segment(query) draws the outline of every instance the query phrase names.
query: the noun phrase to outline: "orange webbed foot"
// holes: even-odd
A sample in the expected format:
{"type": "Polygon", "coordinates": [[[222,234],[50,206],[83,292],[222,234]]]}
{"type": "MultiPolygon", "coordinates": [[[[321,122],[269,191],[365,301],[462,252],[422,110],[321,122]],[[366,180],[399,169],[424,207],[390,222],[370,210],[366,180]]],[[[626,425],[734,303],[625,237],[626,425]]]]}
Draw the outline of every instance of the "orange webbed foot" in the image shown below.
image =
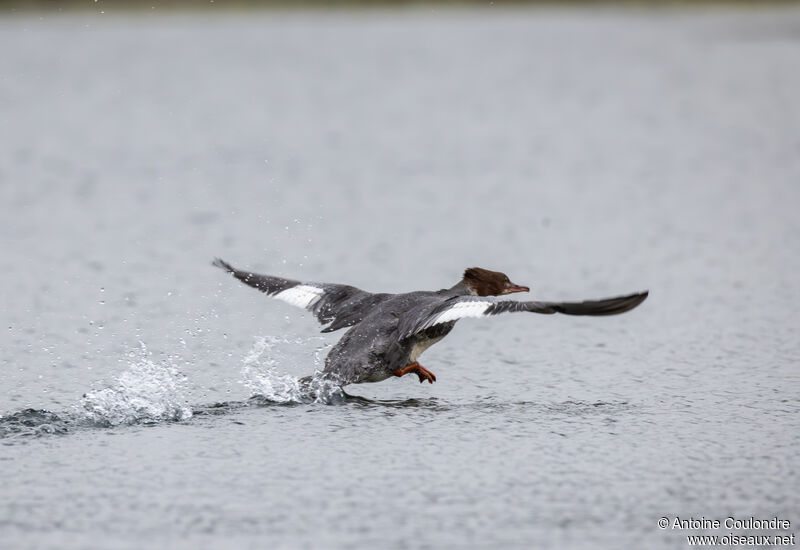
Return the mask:
{"type": "Polygon", "coordinates": [[[415,371],[419,378],[419,382],[422,383],[426,380],[431,384],[436,381],[436,376],[430,371],[419,365],[416,371],[415,371]]]}
{"type": "Polygon", "coordinates": [[[400,377],[411,372],[415,373],[419,378],[420,383],[422,383],[426,380],[431,384],[436,381],[436,376],[431,372],[420,365],[416,362],[414,362],[401,369],[399,369],[393,372],[394,375],[400,377]]]}

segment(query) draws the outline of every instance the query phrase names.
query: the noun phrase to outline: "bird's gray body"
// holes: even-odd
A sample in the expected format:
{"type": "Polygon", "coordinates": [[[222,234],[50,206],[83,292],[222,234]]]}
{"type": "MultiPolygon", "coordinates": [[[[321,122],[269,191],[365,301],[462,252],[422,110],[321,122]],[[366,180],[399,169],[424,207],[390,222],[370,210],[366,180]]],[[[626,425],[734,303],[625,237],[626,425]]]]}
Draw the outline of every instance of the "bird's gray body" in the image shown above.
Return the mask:
{"type": "MultiPolygon", "coordinates": [[[[370,293],[352,286],[327,283],[310,283],[238,270],[218,258],[213,264],[225,270],[241,281],[273,297],[312,312],[325,327],[321,332],[330,332],[343,328],[349,329],[329,353],[319,377],[341,385],[379,381],[413,372],[432,383],[436,377],[416,362],[425,350],[445,337],[453,328],[457,320],[466,317],[490,317],[501,313],[518,312],[601,316],[618,314],[637,307],[648,295],[647,291],[620,297],[578,302],[553,302],[494,300],[495,296],[530,290],[514,284],[502,273],[476,268],[467,269],[462,280],[450,288],[437,291],[418,291],[400,294],[370,293]]],[[[307,384],[313,377],[306,377],[300,381],[307,384]]]]}
{"type": "Polygon", "coordinates": [[[360,322],[348,330],[338,343],[331,349],[326,359],[323,374],[345,384],[382,381],[392,376],[394,372],[416,361],[422,352],[445,337],[454,327],[455,321],[437,325],[406,337],[401,336],[402,329],[410,323],[423,319],[443,301],[460,295],[455,289],[434,292],[414,292],[390,296],[371,310],[360,322]]]}

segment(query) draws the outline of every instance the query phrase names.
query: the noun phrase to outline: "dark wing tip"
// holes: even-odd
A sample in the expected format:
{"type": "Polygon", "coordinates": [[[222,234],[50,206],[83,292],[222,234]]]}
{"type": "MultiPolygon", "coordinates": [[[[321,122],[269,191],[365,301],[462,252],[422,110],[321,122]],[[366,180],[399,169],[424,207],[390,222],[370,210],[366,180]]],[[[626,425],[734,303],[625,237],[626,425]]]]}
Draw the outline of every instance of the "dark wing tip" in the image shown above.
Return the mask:
{"type": "Polygon", "coordinates": [[[624,296],[601,300],[584,302],[573,306],[567,306],[563,313],[581,315],[593,315],[600,316],[620,314],[631,310],[635,308],[643,302],[649,296],[649,290],[624,296]]]}
{"type": "Polygon", "coordinates": [[[644,291],[604,301],[605,303],[601,305],[600,309],[605,311],[601,314],[608,315],[615,315],[629,311],[640,305],[649,295],[649,290],[644,291]]]}
{"type": "Polygon", "coordinates": [[[215,258],[212,263],[213,266],[223,269],[230,273],[235,273],[235,269],[231,265],[224,261],[220,258],[215,258]]]}
{"type": "Polygon", "coordinates": [[[649,295],[649,290],[645,290],[638,293],[633,294],[628,297],[626,311],[634,308],[641,304],[649,295]]]}
{"type": "Polygon", "coordinates": [[[632,310],[642,303],[649,296],[649,291],[645,291],[617,297],[597,300],[589,300],[581,302],[544,302],[543,305],[546,306],[546,310],[535,310],[540,313],[549,313],[556,312],[569,315],[604,316],[620,314],[632,310]]]}

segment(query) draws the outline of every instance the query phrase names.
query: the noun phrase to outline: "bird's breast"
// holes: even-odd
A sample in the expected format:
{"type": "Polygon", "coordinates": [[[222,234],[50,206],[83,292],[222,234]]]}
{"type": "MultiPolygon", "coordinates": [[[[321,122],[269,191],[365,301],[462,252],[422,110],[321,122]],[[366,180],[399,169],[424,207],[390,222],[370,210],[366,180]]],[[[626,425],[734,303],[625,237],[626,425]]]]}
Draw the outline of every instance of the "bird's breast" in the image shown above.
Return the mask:
{"type": "Polygon", "coordinates": [[[444,338],[444,335],[432,338],[423,338],[416,341],[412,346],[409,357],[411,363],[415,362],[424,351],[444,338]]]}

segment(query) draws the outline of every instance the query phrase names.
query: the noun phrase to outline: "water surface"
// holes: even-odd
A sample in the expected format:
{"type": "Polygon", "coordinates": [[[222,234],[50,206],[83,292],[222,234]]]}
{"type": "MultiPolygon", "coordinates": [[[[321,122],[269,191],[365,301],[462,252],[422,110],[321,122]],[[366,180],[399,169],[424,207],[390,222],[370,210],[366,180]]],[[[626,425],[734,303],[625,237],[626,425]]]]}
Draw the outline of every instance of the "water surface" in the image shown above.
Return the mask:
{"type": "Polygon", "coordinates": [[[432,11],[405,11],[146,16],[19,16],[0,20],[0,200],[0,282],[5,326],[0,337],[0,531],[4,548],[376,548],[687,547],[680,533],[658,530],[659,517],[779,517],[800,523],[797,468],[799,432],[800,174],[800,11],[432,11]],[[619,317],[594,319],[524,315],[465,321],[421,358],[438,382],[421,386],[414,376],[333,392],[321,402],[297,397],[292,381],[315,370],[338,334],[320,335],[311,316],[248,289],[209,265],[217,254],[237,266],[304,280],[350,283],[375,292],[448,287],[472,264],[504,271],[540,299],[596,298],[649,288],[652,296],[639,309],[619,317]]]}

